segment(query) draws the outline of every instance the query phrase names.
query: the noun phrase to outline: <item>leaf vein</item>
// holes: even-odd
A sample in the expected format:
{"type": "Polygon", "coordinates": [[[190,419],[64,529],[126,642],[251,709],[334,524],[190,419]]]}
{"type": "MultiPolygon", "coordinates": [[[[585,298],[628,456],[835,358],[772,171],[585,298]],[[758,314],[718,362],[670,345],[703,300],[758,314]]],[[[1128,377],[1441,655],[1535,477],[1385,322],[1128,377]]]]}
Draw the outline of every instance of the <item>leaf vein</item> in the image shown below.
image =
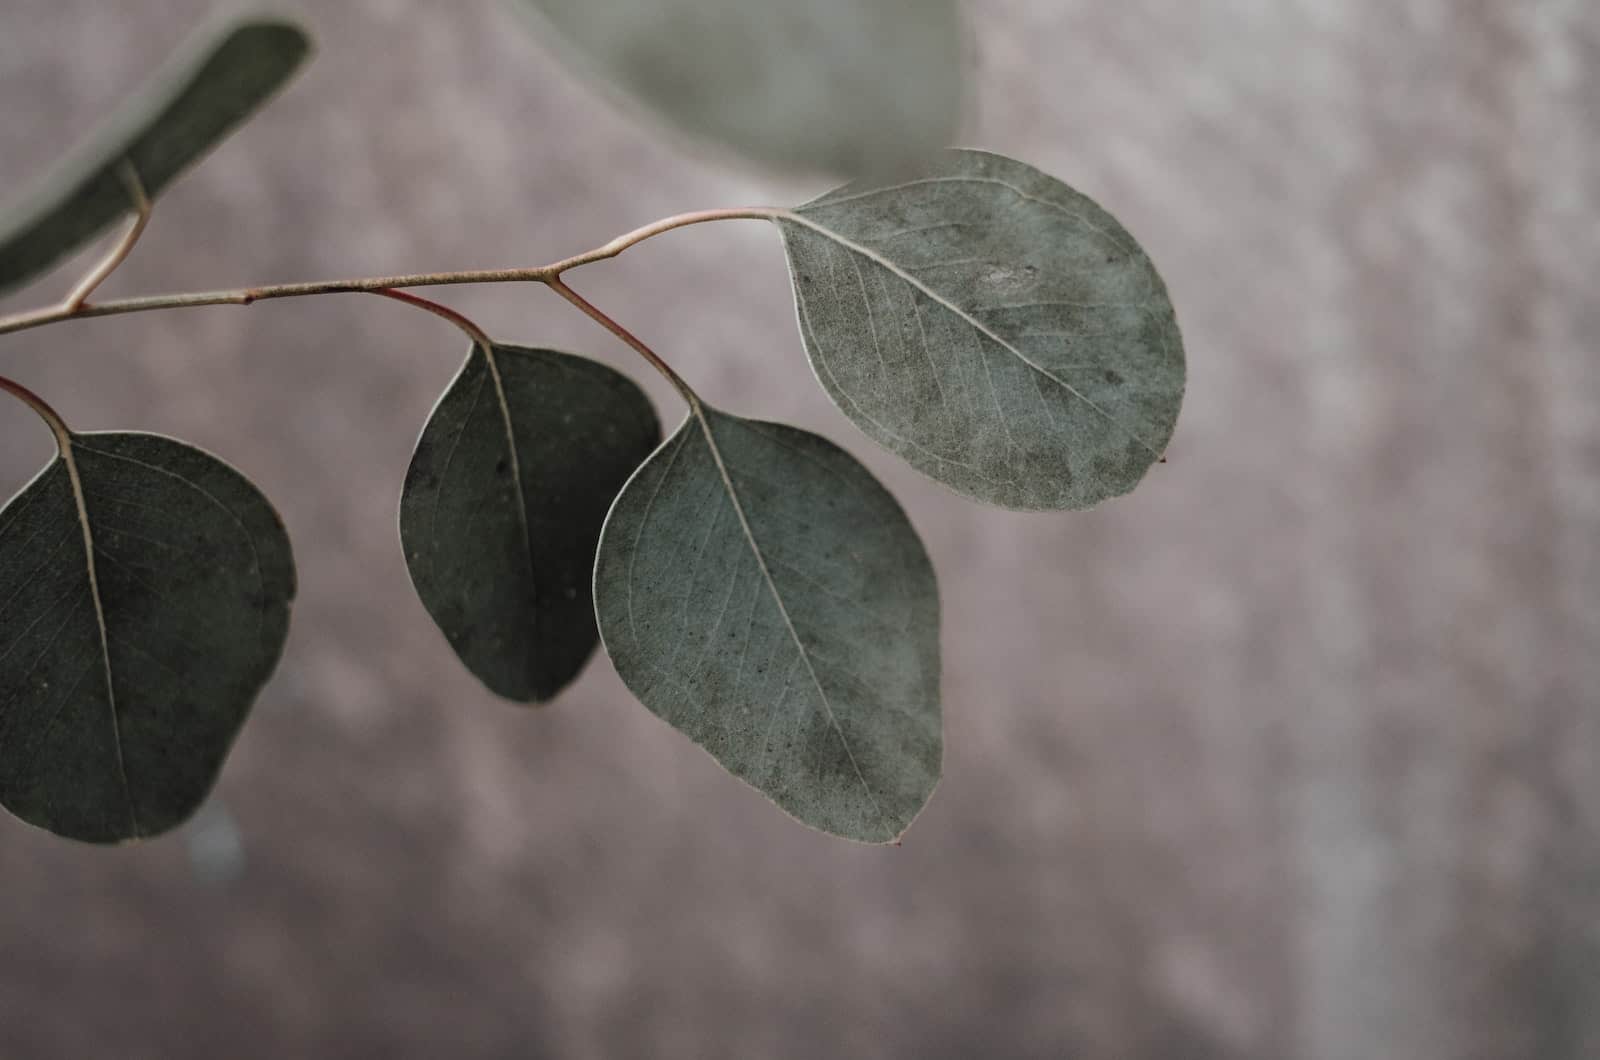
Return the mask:
{"type": "Polygon", "coordinates": [[[717,470],[738,518],[747,543],[754,555],[761,573],[776,604],[785,626],[804,662],[812,683],[818,693],[831,727],[839,740],[855,774],[889,838],[893,838],[894,832],[862,770],[835,712],[768,566],[764,555],[752,529],[703,409],[696,403],[693,408],[717,470]]]}
{"type": "Polygon", "coordinates": [[[1158,458],[1161,453],[1136,432],[1069,383],[1054,374],[1025,354],[1020,348],[1003,338],[976,317],[929,287],[912,274],[868,248],[793,211],[783,215],[786,219],[804,226],[858,254],[918,289],[932,301],[964,321],[981,335],[1012,354],[1019,360],[1066,390],[1158,458]]]}

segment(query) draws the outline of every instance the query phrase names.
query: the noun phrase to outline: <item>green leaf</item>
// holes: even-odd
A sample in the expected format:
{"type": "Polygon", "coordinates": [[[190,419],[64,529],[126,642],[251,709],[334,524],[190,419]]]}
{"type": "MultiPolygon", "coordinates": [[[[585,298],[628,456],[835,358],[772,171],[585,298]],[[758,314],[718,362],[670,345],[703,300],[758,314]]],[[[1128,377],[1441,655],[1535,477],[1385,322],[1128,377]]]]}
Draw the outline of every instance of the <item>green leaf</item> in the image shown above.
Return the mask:
{"type": "Polygon", "coordinates": [[[258,693],[280,658],[296,583],[289,541],[276,511],[248,480],[215,457],[169,438],[135,432],[72,435],[61,453],[0,515],[0,805],[31,824],[70,838],[102,844],[152,836],[175,827],[201,805],[258,693]]]}
{"type": "Polygon", "coordinates": [[[630,480],[607,518],[596,563],[595,598],[603,641],[623,681],[645,705],[708,751],[725,767],[811,827],[863,842],[890,842],[902,834],[930,796],[941,770],[939,603],[934,573],[917,534],[892,496],[853,458],[823,438],[791,427],[748,420],[699,407],[630,480]]]}
{"type": "Polygon", "coordinates": [[[570,354],[496,344],[490,351],[476,344],[423,430],[401,495],[400,530],[410,573],[421,600],[465,665],[494,693],[523,703],[550,699],[580,672],[597,642],[590,577],[600,530],[613,498],[660,440],[660,426],[647,397],[631,380],[605,366],[570,354]]]}
{"type": "Polygon", "coordinates": [[[952,151],[915,179],[881,187],[848,185],[781,216],[803,339],[815,372],[834,402],[866,433],[934,479],[981,501],[1026,510],[1081,509],[1129,491],[1161,456],[1174,430],[1186,381],[1182,339],[1164,284],[1138,244],[1108,213],[1062,183],[1020,162],[979,151],[952,151]]]}
{"type": "Polygon", "coordinates": [[[962,28],[957,0],[524,0],[523,7],[537,11],[572,51],[574,60],[623,90],[627,96],[694,137],[732,148],[760,162],[791,170],[856,175],[894,170],[950,143],[958,127],[963,93],[962,28]]]}
{"type": "Polygon", "coordinates": [[[101,129],[22,197],[0,213],[0,294],[44,271],[133,209],[135,202],[120,169],[129,162],[150,199],[237,127],[287,80],[310,50],[310,43],[303,30],[288,22],[259,18],[233,22],[196,40],[135,96],[128,99],[101,129]]]}

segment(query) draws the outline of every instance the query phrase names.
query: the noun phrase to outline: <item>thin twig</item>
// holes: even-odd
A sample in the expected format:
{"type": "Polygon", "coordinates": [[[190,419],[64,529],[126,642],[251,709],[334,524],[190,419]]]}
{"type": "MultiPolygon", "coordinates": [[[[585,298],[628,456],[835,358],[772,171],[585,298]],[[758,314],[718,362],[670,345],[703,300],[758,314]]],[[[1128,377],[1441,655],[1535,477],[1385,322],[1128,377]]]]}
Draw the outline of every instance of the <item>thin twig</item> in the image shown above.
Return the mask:
{"type": "Polygon", "coordinates": [[[578,308],[637,352],[677,389],[692,409],[698,409],[701,403],[697,394],[676,371],[648,346],[624,327],[573,290],[557,277],[545,281],[550,288],[578,308]]]}
{"type": "Polygon", "coordinates": [[[785,210],[773,208],[738,208],[691,212],[657,221],[612,240],[601,247],[542,267],[413,274],[310,282],[130,298],[81,305],[71,310],[63,304],[0,317],[0,335],[21,331],[69,320],[169,309],[216,305],[246,305],[265,300],[351,292],[370,292],[382,289],[504,282],[547,282],[557,279],[569,269],[615,257],[627,249],[651,237],[678,228],[718,220],[745,219],[774,220],[786,215],[785,210]]]}
{"type": "Polygon", "coordinates": [[[118,168],[118,174],[130,196],[135,212],[131,224],[110,252],[73,290],[63,301],[61,308],[70,315],[78,313],[85,305],[90,295],[126,260],[148,224],[152,214],[152,204],[136,171],[130,162],[124,160],[118,168]]]}

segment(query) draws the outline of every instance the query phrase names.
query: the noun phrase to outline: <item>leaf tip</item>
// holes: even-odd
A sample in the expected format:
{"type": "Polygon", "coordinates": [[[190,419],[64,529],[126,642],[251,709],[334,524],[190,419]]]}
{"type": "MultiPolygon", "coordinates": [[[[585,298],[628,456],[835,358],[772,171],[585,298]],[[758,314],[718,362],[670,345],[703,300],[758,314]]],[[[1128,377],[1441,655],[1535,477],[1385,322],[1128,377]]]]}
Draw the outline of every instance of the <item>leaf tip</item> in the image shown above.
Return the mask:
{"type": "Polygon", "coordinates": [[[259,13],[240,17],[227,24],[220,34],[219,50],[228,46],[241,46],[258,55],[271,56],[278,71],[277,78],[280,82],[288,80],[316,51],[315,39],[308,28],[298,21],[273,13],[259,13]]]}

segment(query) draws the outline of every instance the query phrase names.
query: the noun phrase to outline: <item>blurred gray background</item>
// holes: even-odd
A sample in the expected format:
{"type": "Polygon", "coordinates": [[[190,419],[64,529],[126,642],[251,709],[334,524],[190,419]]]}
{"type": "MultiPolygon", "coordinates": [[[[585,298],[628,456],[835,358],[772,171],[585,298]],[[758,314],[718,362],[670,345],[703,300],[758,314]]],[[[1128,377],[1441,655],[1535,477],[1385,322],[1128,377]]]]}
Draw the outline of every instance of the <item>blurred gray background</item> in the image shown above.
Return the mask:
{"type": "MultiPolygon", "coordinates": [[[[630,699],[602,657],[556,705],[532,713],[497,703],[461,669],[411,593],[394,530],[397,493],[417,431],[465,350],[446,324],[360,295],[82,322],[0,339],[3,370],[40,389],[79,427],[158,429],[213,449],[252,474],[283,509],[303,580],[286,660],[236,747],[212,805],[184,832],[132,849],[90,850],[0,819],[0,1057],[571,1057],[1572,1058],[1600,1056],[1600,179],[1600,10],[1589,0],[976,0],[969,141],[1032,162],[1101,200],[1142,240],[1168,279],[1188,341],[1191,386],[1168,463],[1131,496],[1084,515],[1030,516],[973,507],[872,449],[813,385],[797,338],[777,233],[750,221],[675,232],[571,280],[663,352],[716,403],[817,429],[859,453],[904,500],[943,577],[947,775],[901,849],[858,848],[796,826],[630,699]]],[[[826,185],[777,182],[669,141],[570,75],[498,4],[356,0],[305,7],[322,51],[293,88],[161,202],[151,232],[107,291],[130,293],[413,270],[544,263],[680,209],[802,200],[826,185]]],[[[0,2],[0,191],[32,178],[183,37],[207,0],[0,2]]],[[[670,424],[681,408],[620,345],[542,288],[456,288],[439,295],[506,339],[580,349],[646,380],[670,424]]],[[[49,437],[21,406],[0,407],[0,493],[19,489],[51,453],[49,437]]],[[[13,310],[58,296],[71,268],[4,304],[13,310]]]]}

